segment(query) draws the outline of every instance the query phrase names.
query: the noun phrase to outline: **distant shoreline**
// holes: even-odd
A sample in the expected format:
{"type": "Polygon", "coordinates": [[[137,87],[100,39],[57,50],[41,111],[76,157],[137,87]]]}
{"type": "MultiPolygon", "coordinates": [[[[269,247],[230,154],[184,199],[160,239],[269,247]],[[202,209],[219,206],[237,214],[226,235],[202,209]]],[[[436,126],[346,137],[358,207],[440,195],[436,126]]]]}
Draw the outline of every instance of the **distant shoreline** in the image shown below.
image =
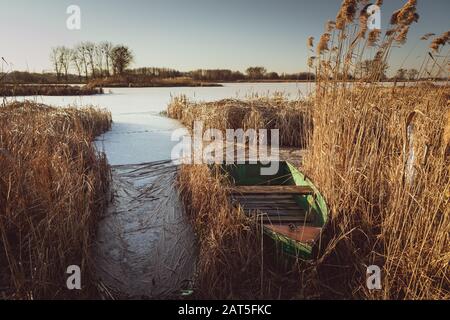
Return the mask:
{"type": "Polygon", "coordinates": [[[79,96],[92,95],[103,94],[103,90],[102,88],[74,85],[46,84],[44,85],[36,84],[0,84],[0,96],[6,97],[25,96],[79,96]]]}
{"type": "MultiPolygon", "coordinates": [[[[175,88],[222,87],[226,84],[261,84],[300,83],[314,83],[314,80],[286,80],[288,79],[270,80],[266,79],[262,80],[243,80],[229,81],[209,82],[197,81],[186,78],[173,78],[169,79],[154,80],[153,82],[137,83],[122,81],[111,81],[114,79],[93,80],[87,84],[73,83],[64,84],[58,83],[47,84],[31,83],[24,83],[16,84],[6,83],[0,84],[0,96],[49,96],[77,96],[103,94],[105,89],[122,88],[175,88]]],[[[400,86],[415,83],[430,82],[430,80],[398,81],[388,79],[378,84],[396,84],[400,86]]],[[[361,80],[350,80],[346,83],[353,83],[357,82],[364,84],[361,80]]],[[[435,84],[446,81],[431,81],[435,84]]],[[[341,81],[328,80],[331,82],[339,82],[341,81]]]]}

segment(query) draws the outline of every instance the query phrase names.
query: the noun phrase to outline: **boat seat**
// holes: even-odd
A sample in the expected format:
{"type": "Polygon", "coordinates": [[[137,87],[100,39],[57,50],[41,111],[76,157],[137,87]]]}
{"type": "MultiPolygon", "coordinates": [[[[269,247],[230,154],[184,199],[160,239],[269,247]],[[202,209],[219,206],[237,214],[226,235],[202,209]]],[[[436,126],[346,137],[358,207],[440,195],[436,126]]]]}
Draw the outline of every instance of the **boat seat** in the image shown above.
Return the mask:
{"type": "Polygon", "coordinates": [[[314,218],[313,213],[309,213],[305,210],[301,208],[295,200],[294,197],[298,193],[292,194],[276,194],[272,193],[268,194],[250,194],[234,193],[232,197],[233,202],[241,206],[245,214],[249,216],[256,215],[260,215],[264,223],[296,223],[305,224],[313,222],[314,218]]]}
{"type": "Polygon", "coordinates": [[[288,225],[276,225],[266,224],[265,227],[272,231],[283,235],[296,241],[305,243],[312,244],[317,241],[320,235],[322,228],[313,227],[305,226],[301,226],[293,229],[288,225]]]}
{"type": "Polygon", "coordinates": [[[314,214],[311,212],[309,213],[297,206],[295,207],[284,208],[266,207],[250,207],[240,204],[244,212],[248,216],[253,216],[255,215],[262,219],[264,223],[310,223],[314,221],[314,214]]]}
{"type": "Polygon", "coordinates": [[[233,187],[232,192],[233,195],[238,194],[246,195],[249,194],[284,194],[305,195],[310,195],[314,194],[314,190],[310,187],[306,186],[302,186],[288,185],[284,186],[239,186],[233,187]]]}
{"type": "Polygon", "coordinates": [[[289,224],[291,223],[304,225],[305,224],[309,224],[313,222],[314,218],[312,214],[308,215],[271,215],[263,214],[261,217],[264,224],[289,224]]]}

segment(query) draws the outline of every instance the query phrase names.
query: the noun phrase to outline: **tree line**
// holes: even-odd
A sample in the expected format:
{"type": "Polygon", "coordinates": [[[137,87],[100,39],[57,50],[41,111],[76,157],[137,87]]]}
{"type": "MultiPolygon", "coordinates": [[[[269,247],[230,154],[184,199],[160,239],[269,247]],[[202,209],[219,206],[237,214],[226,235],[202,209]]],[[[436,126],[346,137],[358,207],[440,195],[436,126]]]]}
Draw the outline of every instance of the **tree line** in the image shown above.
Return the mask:
{"type": "Polygon", "coordinates": [[[94,42],[82,42],[71,48],[60,46],[52,48],[50,59],[58,82],[63,78],[68,82],[71,71],[78,76],[80,83],[83,78],[87,81],[91,78],[103,77],[107,77],[112,75],[123,74],[133,61],[134,57],[132,52],[126,45],[114,45],[110,42],[92,43],[94,42]]]}
{"type": "MultiPolygon", "coordinates": [[[[5,76],[4,82],[31,83],[54,83],[63,80],[68,83],[87,83],[92,79],[109,77],[119,75],[131,76],[135,81],[145,83],[152,79],[166,79],[184,77],[197,81],[214,82],[227,82],[260,80],[275,81],[279,80],[302,81],[315,81],[315,74],[310,72],[303,72],[288,74],[284,73],[270,72],[265,68],[260,66],[249,67],[244,72],[225,69],[200,69],[184,72],[169,68],[148,67],[129,69],[135,57],[129,47],[122,45],[115,45],[108,41],[97,43],[86,41],[78,44],[71,48],[60,46],[51,49],[50,59],[53,67],[53,73],[41,74],[15,71],[5,76]]],[[[368,79],[372,77],[375,69],[377,79],[386,80],[418,80],[419,72],[415,69],[399,69],[391,79],[386,74],[389,67],[385,64],[373,66],[374,60],[362,60],[358,65],[353,74],[340,77],[340,79],[352,80],[357,79],[368,79]]]]}
{"type": "Polygon", "coordinates": [[[71,79],[73,80],[73,74],[78,75],[78,82],[87,81],[93,79],[125,74],[150,78],[163,79],[181,77],[188,77],[200,81],[225,81],[260,80],[314,80],[314,74],[306,72],[302,72],[293,74],[279,74],[275,72],[267,72],[266,68],[258,66],[248,68],[245,73],[224,69],[200,69],[186,72],[182,72],[174,69],[150,67],[132,69],[128,69],[133,61],[134,57],[132,52],[126,45],[114,45],[110,42],[105,42],[100,43],[86,42],[82,42],[71,48],[64,46],[60,46],[52,48],[50,59],[56,79],[59,83],[62,78],[67,82],[71,79]]]}
{"type": "Polygon", "coordinates": [[[417,80],[418,76],[419,76],[419,72],[418,70],[414,68],[410,69],[409,69],[402,68],[398,69],[393,79],[402,81],[403,80],[417,80]]]}
{"type": "Polygon", "coordinates": [[[234,71],[226,69],[201,69],[193,71],[186,73],[186,76],[190,77],[195,80],[208,81],[232,81],[255,80],[314,80],[315,78],[314,74],[306,72],[303,72],[291,74],[284,74],[286,73],[279,74],[276,72],[269,72],[263,67],[249,67],[245,72],[245,74],[239,71],[234,71]]]}
{"type": "Polygon", "coordinates": [[[133,61],[134,57],[132,52],[126,45],[114,45],[110,42],[92,43],[94,42],[82,42],[71,48],[64,46],[60,46],[52,48],[50,58],[56,78],[57,82],[63,79],[67,82],[73,79],[73,75],[77,75],[79,83],[83,81],[87,82],[92,79],[124,74],[150,78],[163,79],[181,77],[188,77],[198,81],[232,81],[255,80],[314,80],[314,74],[306,72],[302,72],[293,74],[279,74],[275,72],[267,72],[266,68],[262,67],[250,67],[246,70],[245,74],[239,71],[234,71],[227,69],[200,69],[192,71],[184,72],[168,68],[144,67],[145,68],[128,69],[133,61]]]}

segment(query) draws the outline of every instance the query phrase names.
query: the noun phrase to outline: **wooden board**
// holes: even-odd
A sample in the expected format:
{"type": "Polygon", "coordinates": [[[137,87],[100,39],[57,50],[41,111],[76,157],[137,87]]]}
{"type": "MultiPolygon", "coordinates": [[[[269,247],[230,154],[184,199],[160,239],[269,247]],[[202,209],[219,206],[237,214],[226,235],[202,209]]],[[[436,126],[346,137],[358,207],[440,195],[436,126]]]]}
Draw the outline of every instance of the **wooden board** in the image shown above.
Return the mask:
{"type": "Polygon", "coordinates": [[[241,207],[248,210],[258,210],[262,211],[267,210],[277,210],[281,212],[288,210],[288,211],[293,210],[297,210],[297,211],[301,210],[299,206],[295,202],[293,203],[261,203],[255,204],[257,203],[252,203],[240,202],[241,207]]]}
{"type": "Polygon", "coordinates": [[[257,215],[258,219],[263,219],[263,222],[274,223],[283,223],[287,224],[292,223],[300,223],[300,224],[313,222],[313,215],[299,215],[287,214],[277,215],[259,214],[261,215],[257,215]]]}
{"type": "Polygon", "coordinates": [[[296,194],[307,195],[314,194],[314,190],[310,187],[304,186],[294,186],[288,185],[290,186],[238,186],[233,188],[232,191],[233,194],[291,194],[295,195],[296,194]]]}
{"type": "Polygon", "coordinates": [[[304,210],[299,209],[301,208],[288,208],[281,210],[282,209],[270,208],[249,208],[243,207],[244,211],[254,212],[256,213],[258,212],[262,214],[273,215],[278,215],[283,216],[281,215],[300,216],[306,216],[307,214],[308,213],[304,210]]]}
{"type": "Polygon", "coordinates": [[[303,225],[308,225],[312,223],[312,217],[308,217],[288,216],[263,216],[262,219],[264,224],[284,225],[288,225],[292,223],[303,225]]]}
{"type": "Polygon", "coordinates": [[[303,227],[299,227],[294,230],[292,230],[289,226],[285,225],[276,225],[266,224],[265,226],[272,231],[283,235],[287,237],[300,242],[309,243],[315,242],[319,237],[322,229],[320,228],[304,226],[303,227]]]}
{"type": "Polygon", "coordinates": [[[278,199],[268,198],[264,199],[244,198],[234,198],[234,202],[245,204],[259,206],[257,205],[272,204],[278,204],[282,205],[297,204],[297,203],[293,198],[289,199],[278,199]]]}
{"type": "Polygon", "coordinates": [[[235,199],[253,200],[256,201],[261,200],[265,200],[269,199],[273,201],[280,200],[292,200],[294,199],[292,194],[243,194],[233,193],[232,196],[235,199]]]}

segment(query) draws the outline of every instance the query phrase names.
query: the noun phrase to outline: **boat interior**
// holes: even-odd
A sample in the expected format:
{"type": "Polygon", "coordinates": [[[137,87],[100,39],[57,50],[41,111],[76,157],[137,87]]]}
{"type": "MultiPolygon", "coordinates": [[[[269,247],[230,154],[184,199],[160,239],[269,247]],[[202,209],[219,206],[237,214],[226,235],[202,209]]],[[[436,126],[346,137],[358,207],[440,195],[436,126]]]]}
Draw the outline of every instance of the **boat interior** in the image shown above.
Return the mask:
{"type": "Polygon", "coordinates": [[[239,165],[240,164],[223,165],[222,169],[229,178],[232,185],[231,200],[234,205],[239,205],[248,216],[254,217],[263,223],[266,228],[297,241],[305,243],[312,243],[319,237],[322,224],[320,210],[315,200],[316,192],[307,180],[286,162],[280,162],[278,172],[273,175],[263,175],[261,169],[265,167],[262,163],[239,165]]]}

